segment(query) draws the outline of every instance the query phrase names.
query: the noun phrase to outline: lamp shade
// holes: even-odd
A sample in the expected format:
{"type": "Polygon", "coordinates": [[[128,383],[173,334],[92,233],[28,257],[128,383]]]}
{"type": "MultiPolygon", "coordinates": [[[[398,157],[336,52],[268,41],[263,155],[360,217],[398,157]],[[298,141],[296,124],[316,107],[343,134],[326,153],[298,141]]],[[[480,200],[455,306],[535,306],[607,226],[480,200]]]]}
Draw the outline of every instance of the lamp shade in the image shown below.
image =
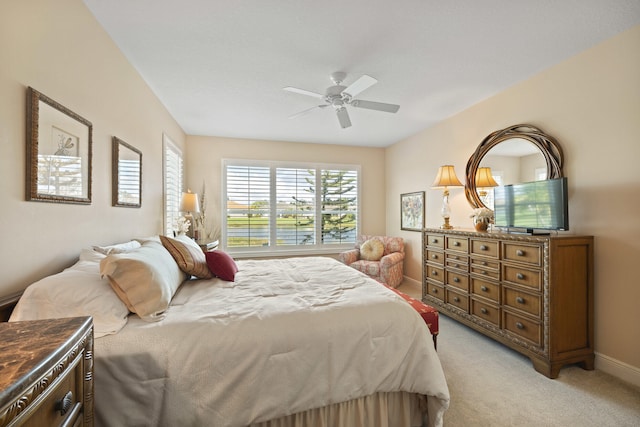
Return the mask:
{"type": "Polygon", "coordinates": [[[197,193],[192,193],[189,189],[187,193],[182,193],[182,196],[179,211],[184,212],[196,213],[200,212],[199,201],[197,193]]]}
{"type": "Polygon", "coordinates": [[[457,177],[453,165],[444,165],[439,168],[438,173],[434,182],[432,188],[436,189],[438,188],[457,187],[461,187],[463,186],[457,177]]]}
{"type": "Polygon", "coordinates": [[[476,187],[482,188],[489,187],[495,187],[499,185],[495,180],[492,175],[490,167],[479,167],[476,174],[475,181],[476,187]]]}

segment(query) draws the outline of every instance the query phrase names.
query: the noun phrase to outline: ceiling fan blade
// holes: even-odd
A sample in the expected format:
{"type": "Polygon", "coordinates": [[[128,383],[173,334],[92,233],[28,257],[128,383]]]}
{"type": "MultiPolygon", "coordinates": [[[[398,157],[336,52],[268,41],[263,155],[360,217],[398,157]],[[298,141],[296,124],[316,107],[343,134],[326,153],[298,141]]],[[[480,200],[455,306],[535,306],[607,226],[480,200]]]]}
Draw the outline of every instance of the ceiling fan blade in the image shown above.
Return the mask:
{"type": "Polygon", "coordinates": [[[324,98],[324,95],[306,90],[293,87],[284,87],[283,89],[286,91],[292,92],[317,98],[322,99],[324,98]]]}
{"type": "Polygon", "coordinates": [[[392,113],[396,113],[399,110],[400,106],[395,104],[391,104],[371,101],[361,100],[354,100],[349,104],[358,108],[362,108],[380,111],[392,113]]]}
{"type": "Polygon", "coordinates": [[[324,108],[328,106],[328,104],[321,104],[323,105],[318,105],[302,111],[292,115],[287,118],[291,119],[298,118],[298,117],[303,116],[315,110],[315,109],[319,109],[324,108]]]}
{"type": "Polygon", "coordinates": [[[342,107],[336,110],[336,113],[341,126],[343,129],[351,126],[351,122],[346,108],[342,107]]]}
{"type": "Polygon", "coordinates": [[[358,94],[367,89],[376,83],[378,83],[376,79],[367,75],[363,75],[357,80],[346,88],[343,92],[353,97],[357,96],[358,94]]]}

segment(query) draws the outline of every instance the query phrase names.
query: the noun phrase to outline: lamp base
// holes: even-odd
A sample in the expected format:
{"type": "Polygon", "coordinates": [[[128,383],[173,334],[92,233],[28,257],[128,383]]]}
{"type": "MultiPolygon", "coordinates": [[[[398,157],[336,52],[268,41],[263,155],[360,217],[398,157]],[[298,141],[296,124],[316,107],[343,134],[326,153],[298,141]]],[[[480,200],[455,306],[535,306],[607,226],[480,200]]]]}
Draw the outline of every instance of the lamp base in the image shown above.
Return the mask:
{"type": "Polygon", "coordinates": [[[444,225],[443,223],[440,227],[440,229],[445,229],[449,230],[455,228],[449,224],[449,217],[444,217],[444,225]]]}

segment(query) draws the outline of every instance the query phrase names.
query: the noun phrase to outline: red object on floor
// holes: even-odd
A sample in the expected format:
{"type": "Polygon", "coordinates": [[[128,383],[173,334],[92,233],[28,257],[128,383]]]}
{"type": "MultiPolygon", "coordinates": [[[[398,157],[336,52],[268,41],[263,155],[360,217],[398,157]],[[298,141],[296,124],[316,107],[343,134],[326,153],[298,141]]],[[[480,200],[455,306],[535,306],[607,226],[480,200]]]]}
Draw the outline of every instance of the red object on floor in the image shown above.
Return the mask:
{"type": "Polygon", "coordinates": [[[385,284],[382,284],[407,301],[421,316],[428,327],[433,337],[435,346],[437,342],[437,336],[439,332],[438,312],[435,308],[424,303],[392,287],[385,284]]]}

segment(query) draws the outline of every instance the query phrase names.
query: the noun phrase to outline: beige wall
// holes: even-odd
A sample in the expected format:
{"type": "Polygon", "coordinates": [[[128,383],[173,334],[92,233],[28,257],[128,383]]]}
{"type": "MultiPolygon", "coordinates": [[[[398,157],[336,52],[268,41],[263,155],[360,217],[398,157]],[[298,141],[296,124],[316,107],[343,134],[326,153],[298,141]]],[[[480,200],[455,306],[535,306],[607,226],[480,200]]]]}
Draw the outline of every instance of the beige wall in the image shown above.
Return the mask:
{"type": "MultiPolygon", "coordinates": [[[[436,227],[440,225],[441,192],[429,189],[439,166],[448,163],[455,165],[458,176],[463,180],[467,161],[479,143],[492,131],[520,123],[529,123],[556,137],[564,150],[566,163],[563,171],[569,180],[570,222],[571,233],[595,235],[595,346],[600,364],[612,372],[630,372],[640,378],[640,311],[637,306],[640,301],[640,289],[636,264],[640,258],[640,141],[640,25],[539,74],[436,125],[388,148],[386,154],[387,234],[403,235],[413,250],[405,264],[406,275],[421,281],[420,233],[399,231],[399,193],[426,190],[426,225],[436,227]]],[[[463,190],[451,190],[452,225],[469,228],[471,207],[467,203],[463,190]]]]}
{"type": "Polygon", "coordinates": [[[60,271],[75,260],[81,248],[90,244],[107,244],[138,236],[156,234],[162,231],[162,136],[164,131],[178,144],[183,145],[185,137],[183,132],[89,12],[81,0],[2,1],[0,13],[0,196],[2,207],[0,211],[1,265],[0,295],[9,294],[48,274],[60,271]],[[26,89],[29,85],[93,123],[93,203],[89,205],[60,204],[25,201],[25,145],[26,89]],[[143,200],[141,209],[111,207],[111,138],[115,135],[143,152],[143,200]]]}
{"type": "Polygon", "coordinates": [[[221,159],[252,159],[328,163],[356,164],[361,166],[361,201],[360,208],[363,213],[361,227],[363,234],[383,234],[385,230],[385,214],[384,210],[385,196],[384,170],[385,154],[384,149],[288,142],[266,141],[212,137],[188,136],[186,144],[187,184],[194,192],[200,192],[205,182],[207,206],[207,217],[212,218],[216,214],[219,221],[220,204],[215,202],[220,200],[221,188],[221,159]]]}

